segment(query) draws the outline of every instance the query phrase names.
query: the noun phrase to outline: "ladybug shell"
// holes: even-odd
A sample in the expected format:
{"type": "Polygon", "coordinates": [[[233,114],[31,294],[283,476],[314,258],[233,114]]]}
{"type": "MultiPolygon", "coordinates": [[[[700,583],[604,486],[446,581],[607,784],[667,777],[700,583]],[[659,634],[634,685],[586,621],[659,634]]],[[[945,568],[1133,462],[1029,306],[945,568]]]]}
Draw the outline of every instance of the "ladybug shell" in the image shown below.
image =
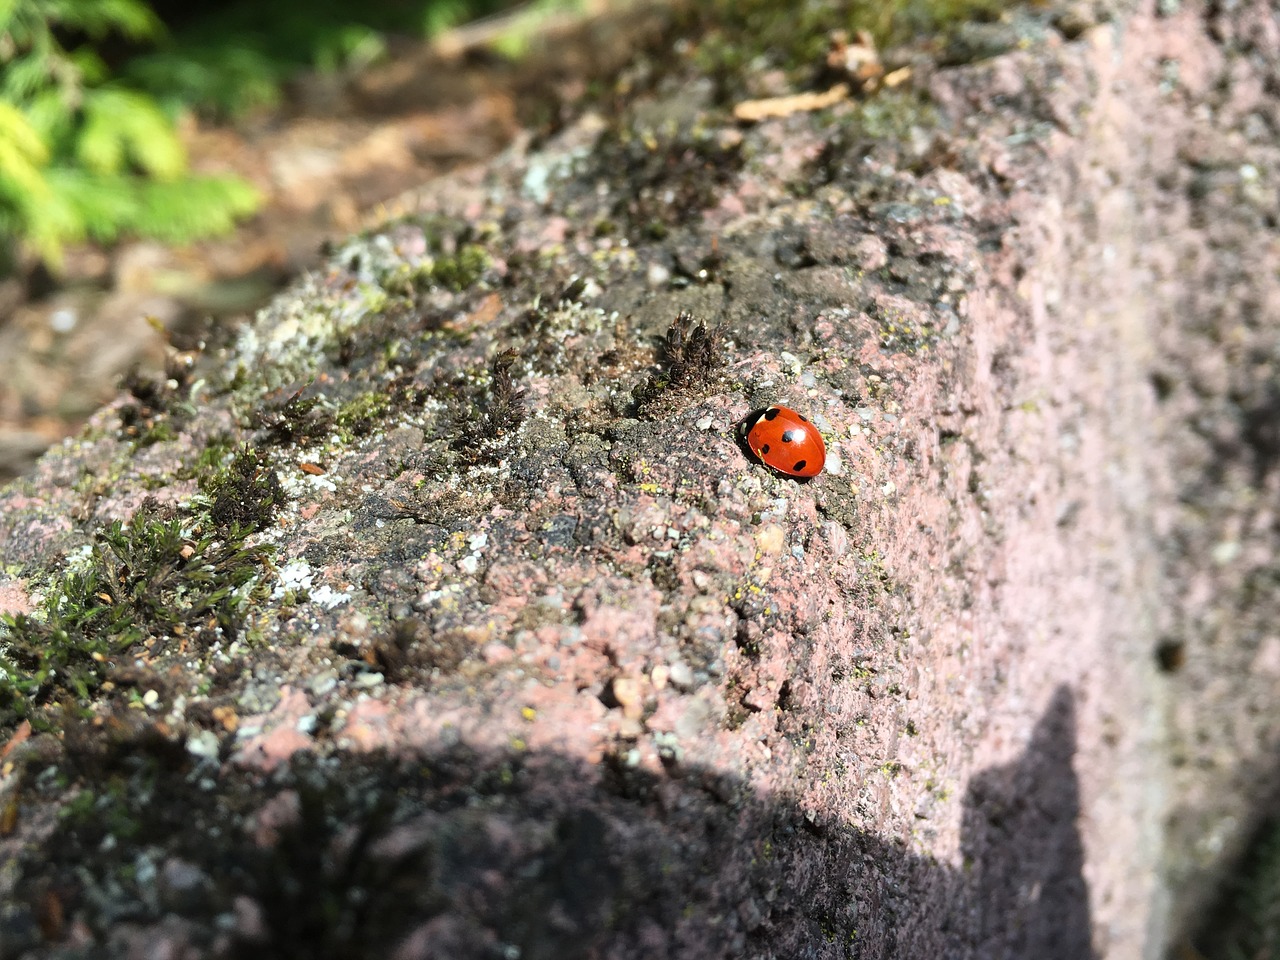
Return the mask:
{"type": "Polygon", "coordinates": [[[802,415],[787,407],[775,405],[765,410],[748,431],[746,439],[748,447],[759,460],[776,471],[792,477],[809,478],[820,474],[825,460],[825,446],[817,427],[802,415]]]}

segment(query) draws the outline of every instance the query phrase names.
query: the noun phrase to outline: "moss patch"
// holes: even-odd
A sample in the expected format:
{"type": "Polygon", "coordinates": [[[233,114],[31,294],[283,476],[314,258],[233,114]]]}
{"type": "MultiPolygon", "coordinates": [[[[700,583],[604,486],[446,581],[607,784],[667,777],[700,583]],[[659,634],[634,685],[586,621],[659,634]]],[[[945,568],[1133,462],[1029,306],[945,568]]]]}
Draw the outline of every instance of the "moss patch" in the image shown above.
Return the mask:
{"type": "Polygon", "coordinates": [[[86,557],[71,563],[67,571],[47,590],[40,614],[0,616],[0,727],[6,728],[25,718],[50,721],[49,707],[66,701],[84,707],[115,667],[116,658],[145,646],[151,655],[161,654],[175,640],[207,642],[238,632],[244,587],[256,578],[272,547],[245,545],[248,529],[235,523],[225,531],[200,531],[168,516],[153,502],[145,503],[129,523],[114,522],[98,533],[86,557]]]}
{"type": "Polygon", "coordinates": [[[697,319],[689,312],[680,312],[668,329],[662,347],[662,371],[651,375],[632,391],[637,412],[642,416],[652,417],[659,412],[662,404],[671,402],[672,393],[695,395],[699,389],[706,389],[716,384],[726,361],[723,328],[697,319]]]}

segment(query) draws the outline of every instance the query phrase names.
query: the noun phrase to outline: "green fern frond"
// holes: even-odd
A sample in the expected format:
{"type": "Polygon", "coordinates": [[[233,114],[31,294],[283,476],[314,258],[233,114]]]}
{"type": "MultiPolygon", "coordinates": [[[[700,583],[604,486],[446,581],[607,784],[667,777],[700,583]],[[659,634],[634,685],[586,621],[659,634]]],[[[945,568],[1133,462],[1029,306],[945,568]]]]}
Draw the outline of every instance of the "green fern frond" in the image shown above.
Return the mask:
{"type": "Polygon", "coordinates": [[[0,35],[5,41],[4,58],[10,57],[29,46],[36,35],[46,32],[38,11],[30,0],[0,0],[0,35]]]}
{"type": "Polygon", "coordinates": [[[51,75],[49,57],[28,56],[10,60],[4,63],[4,68],[0,73],[0,94],[6,100],[13,103],[21,103],[50,86],[53,82],[51,75]]]}
{"type": "Polygon", "coordinates": [[[469,11],[469,6],[466,0],[439,0],[426,6],[423,13],[422,30],[424,36],[434,37],[464,22],[469,11]]]}
{"type": "Polygon", "coordinates": [[[8,34],[10,25],[14,20],[18,9],[18,0],[0,0],[0,34],[8,34]]]}
{"type": "Polygon", "coordinates": [[[196,103],[214,115],[238,117],[257,109],[274,107],[280,100],[283,69],[262,51],[242,46],[229,46],[204,50],[161,51],[133,58],[125,68],[125,79],[151,92],[161,101],[182,108],[196,103]]]}
{"type": "Polygon", "coordinates": [[[70,144],[73,139],[77,118],[68,106],[64,92],[56,88],[47,88],[25,103],[22,110],[29,124],[52,154],[59,152],[59,147],[70,144]]]}
{"type": "Polygon", "coordinates": [[[30,157],[22,153],[13,143],[0,139],[0,198],[8,198],[12,204],[25,207],[34,206],[46,200],[49,187],[44,177],[42,167],[32,162],[30,157]]]}
{"type": "Polygon", "coordinates": [[[0,101],[0,226],[5,234],[24,235],[28,243],[46,260],[56,263],[58,250],[56,227],[45,219],[45,212],[54,202],[51,189],[44,176],[43,167],[48,158],[47,147],[22,112],[10,104],[0,101]]]}
{"type": "Polygon", "coordinates": [[[163,23],[143,0],[40,0],[36,7],[46,20],[80,30],[96,39],[113,32],[118,33],[132,40],[154,39],[163,33],[163,23]]]}
{"type": "Polygon", "coordinates": [[[313,52],[313,65],[322,72],[332,72],[344,67],[358,69],[368,66],[386,55],[386,43],[381,33],[367,26],[359,24],[349,24],[335,31],[322,42],[317,44],[313,52]]]}
{"type": "Polygon", "coordinates": [[[90,171],[101,174],[119,173],[125,162],[125,145],[110,110],[111,102],[103,103],[102,98],[94,96],[90,107],[84,111],[84,119],[76,136],[75,155],[79,163],[90,171]]]}
{"type": "Polygon", "coordinates": [[[123,171],[129,162],[152,176],[170,180],[181,174],[186,164],[185,152],[170,121],[149,96],[132,91],[107,87],[87,91],[83,113],[84,119],[75,148],[76,157],[84,167],[98,173],[114,173],[123,171]]]}
{"type": "MultiPolygon", "coordinates": [[[[11,149],[16,162],[24,162],[34,168],[44,164],[48,158],[48,151],[45,142],[23,111],[10,104],[0,100],[0,146],[11,149]]],[[[0,174],[6,170],[6,165],[0,161],[0,174]]]]}
{"type": "Polygon", "coordinates": [[[102,242],[110,242],[129,229],[128,225],[137,219],[137,202],[132,177],[111,174],[104,175],[77,167],[57,166],[46,171],[52,193],[67,213],[60,224],[64,239],[68,242],[89,238],[102,242]]]}
{"type": "Polygon", "coordinates": [[[148,181],[141,183],[139,198],[139,213],[133,228],[137,233],[172,242],[187,242],[198,237],[230,232],[237,220],[254,212],[261,202],[261,195],[248,183],[235,177],[199,176],[170,182],[148,181]]]}
{"type": "Polygon", "coordinates": [[[54,194],[72,209],[85,234],[101,242],[109,242],[130,234],[178,243],[229,231],[237,219],[253,212],[261,201],[260,195],[248,183],[232,177],[185,177],[171,181],[155,181],[128,174],[104,174],[73,167],[60,167],[47,171],[54,194]]]}
{"type": "Polygon", "coordinates": [[[44,169],[35,169],[34,173],[24,168],[21,159],[16,159],[8,144],[0,137],[0,236],[16,236],[52,268],[60,268],[63,243],[80,238],[83,232],[75,212],[48,182],[44,169]]]}
{"type": "Polygon", "coordinates": [[[96,51],[86,45],[67,54],[67,61],[74,70],[76,87],[92,87],[106,82],[110,76],[110,70],[106,63],[96,51]]]}

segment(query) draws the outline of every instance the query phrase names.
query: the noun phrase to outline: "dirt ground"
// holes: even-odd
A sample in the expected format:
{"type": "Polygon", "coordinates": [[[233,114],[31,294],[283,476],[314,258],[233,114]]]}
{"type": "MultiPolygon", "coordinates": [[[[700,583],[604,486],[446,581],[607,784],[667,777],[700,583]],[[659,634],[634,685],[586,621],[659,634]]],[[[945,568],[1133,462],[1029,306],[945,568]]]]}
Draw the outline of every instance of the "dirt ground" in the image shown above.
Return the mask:
{"type": "Polygon", "coordinates": [[[1276,329],[1280,308],[1280,32],[1273,5],[1049,6],[1019,10],[903,60],[901,81],[864,98],[789,88],[760,58],[715,75],[700,36],[627,66],[612,100],[554,134],[415,189],[385,226],[344,244],[222,347],[170,357],[164,377],[136,381],[0,497],[0,609],[37,614],[9,625],[0,841],[0,958],[121,956],[1153,958],[1222,948],[1200,922],[1278,782],[1276,329]],[[827,442],[824,474],[800,483],[755,463],[740,437],[744,417],[775,402],[806,412],[827,442]],[[777,113],[746,121],[733,108],[748,100],[777,113]]]}

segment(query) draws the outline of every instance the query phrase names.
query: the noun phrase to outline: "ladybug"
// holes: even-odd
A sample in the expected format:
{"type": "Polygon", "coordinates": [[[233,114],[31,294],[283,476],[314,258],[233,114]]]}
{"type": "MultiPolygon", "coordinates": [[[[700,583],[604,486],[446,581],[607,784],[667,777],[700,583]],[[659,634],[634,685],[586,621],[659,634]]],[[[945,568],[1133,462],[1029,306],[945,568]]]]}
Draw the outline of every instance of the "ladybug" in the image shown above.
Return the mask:
{"type": "Polygon", "coordinates": [[[756,420],[747,433],[746,442],[752,453],[763,463],[778,472],[792,477],[809,478],[816,476],[821,472],[825,461],[825,446],[817,427],[801,414],[787,407],[775,405],[766,409],[756,420]]]}

